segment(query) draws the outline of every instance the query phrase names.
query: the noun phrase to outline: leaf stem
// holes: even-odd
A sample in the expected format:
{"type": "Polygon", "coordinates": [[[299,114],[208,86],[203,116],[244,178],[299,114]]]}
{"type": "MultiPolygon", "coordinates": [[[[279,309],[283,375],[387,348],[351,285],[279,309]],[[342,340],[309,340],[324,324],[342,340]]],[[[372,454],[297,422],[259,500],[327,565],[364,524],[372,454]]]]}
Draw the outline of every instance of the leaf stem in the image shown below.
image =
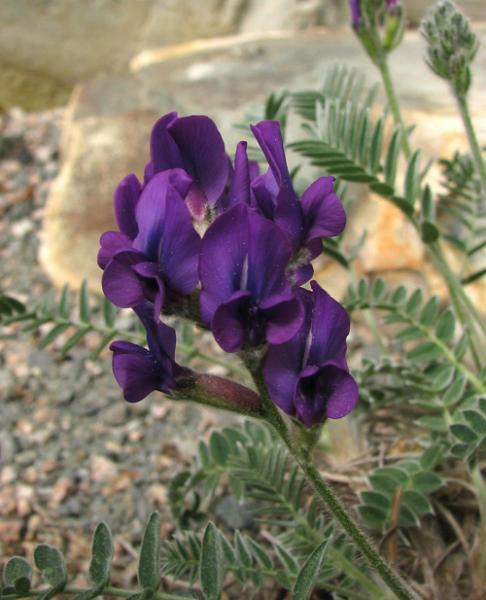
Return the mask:
{"type": "Polygon", "coordinates": [[[484,345],[478,334],[477,329],[478,325],[484,334],[486,334],[486,322],[477,311],[475,307],[465,293],[461,283],[455,274],[449,266],[440,246],[437,242],[428,245],[429,254],[435,266],[442,275],[447,286],[450,294],[451,301],[462,324],[465,326],[470,337],[470,344],[473,357],[477,367],[480,368],[482,363],[481,357],[484,351],[484,345]]]}
{"type": "Polygon", "coordinates": [[[486,167],[472,121],[469,107],[466,95],[454,94],[465,129],[474,163],[480,180],[483,194],[486,194],[486,167]]]}
{"type": "Polygon", "coordinates": [[[379,554],[373,544],[355,522],[341,503],[330,487],[323,479],[314,464],[300,459],[296,455],[296,451],[293,451],[294,458],[298,461],[301,468],[314,489],[321,498],[337,520],[363,554],[370,564],[379,574],[390,590],[401,600],[415,600],[416,596],[414,593],[402,579],[379,554]]]}
{"type": "Polygon", "coordinates": [[[407,132],[401,113],[399,104],[391,76],[386,56],[383,56],[375,62],[381,74],[383,83],[389,106],[391,110],[395,123],[399,126],[401,133],[400,140],[403,152],[407,161],[411,158],[412,153],[407,132]]]}
{"type": "MultiPolygon", "coordinates": [[[[469,331],[471,338],[471,352],[478,368],[481,364],[482,345],[475,332],[474,320],[486,335],[486,322],[477,311],[473,304],[466,295],[458,278],[448,265],[438,244],[427,244],[429,253],[436,267],[443,277],[448,287],[452,302],[459,318],[469,331]]],[[[406,160],[410,160],[412,154],[407,131],[403,120],[386,56],[382,55],[375,62],[381,75],[388,102],[395,122],[401,130],[401,144],[406,160]]],[[[486,195],[486,168],[471,119],[468,105],[465,96],[455,95],[464,124],[476,167],[480,178],[483,191],[486,195]]],[[[418,230],[416,220],[412,217],[412,221],[418,230]]]]}
{"type": "Polygon", "coordinates": [[[287,425],[269,396],[263,377],[261,365],[254,369],[252,364],[247,362],[247,366],[252,374],[263,403],[265,414],[269,423],[273,426],[288,448],[292,456],[303,472],[308,482],[352,540],[365,557],[373,569],[377,571],[384,582],[399,600],[417,600],[416,595],[401,578],[380,555],[372,543],[343,506],[332,490],[322,478],[306,452],[302,453],[301,448],[295,448],[292,442],[287,425]]]}

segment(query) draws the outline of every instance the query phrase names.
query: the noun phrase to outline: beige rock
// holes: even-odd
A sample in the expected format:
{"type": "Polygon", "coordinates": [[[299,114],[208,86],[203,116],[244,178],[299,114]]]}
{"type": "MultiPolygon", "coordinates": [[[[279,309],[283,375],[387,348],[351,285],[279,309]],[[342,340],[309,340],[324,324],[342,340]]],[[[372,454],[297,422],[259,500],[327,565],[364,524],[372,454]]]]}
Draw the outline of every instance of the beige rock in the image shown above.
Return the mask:
{"type": "MultiPolygon", "coordinates": [[[[482,21],[486,20],[486,6],[483,0],[456,0],[456,4],[464,11],[467,16],[474,20],[482,21]]],[[[419,0],[404,0],[408,16],[412,23],[419,23],[421,19],[429,8],[434,5],[434,2],[419,0]]]]}
{"type": "Polygon", "coordinates": [[[103,456],[99,455],[95,455],[91,457],[91,479],[96,482],[102,482],[107,483],[113,480],[118,474],[118,470],[117,466],[114,462],[107,458],[103,456]]]}
{"type": "Polygon", "coordinates": [[[256,2],[243,0],[95,0],[2,0],[0,4],[0,21],[2,28],[0,39],[0,106],[21,106],[31,109],[58,104],[66,100],[66,90],[77,82],[104,73],[117,73],[126,71],[130,58],[145,48],[160,45],[165,46],[190,40],[240,32],[267,31],[271,29],[295,29],[347,20],[346,6],[338,0],[263,0],[256,2]]]}
{"type": "MultiPolygon", "coordinates": [[[[45,213],[42,245],[40,260],[47,272],[57,284],[68,283],[74,287],[79,286],[80,280],[86,278],[95,289],[99,289],[100,272],[96,262],[99,236],[106,230],[114,227],[112,199],[116,184],[127,174],[135,171],[140,178],[148,158],[148,142],[150,130],[158,115],[150,110],[131,111],[87,116],[83,98],[81,93],[75,100],[65,129],[62,152],[65,159],[59,176],[53,186],[45,213]]],[[[83,91],[89,94],[89,88],[83,91]]]]}

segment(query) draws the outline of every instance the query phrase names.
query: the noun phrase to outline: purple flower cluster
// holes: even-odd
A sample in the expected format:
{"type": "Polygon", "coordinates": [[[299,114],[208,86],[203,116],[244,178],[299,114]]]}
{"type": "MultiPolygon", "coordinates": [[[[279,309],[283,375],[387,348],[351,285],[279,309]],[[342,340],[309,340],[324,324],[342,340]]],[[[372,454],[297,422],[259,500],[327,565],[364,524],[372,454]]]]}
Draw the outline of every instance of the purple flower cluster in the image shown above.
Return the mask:
{"type": "Polygon", "coordinates": [[[264,121],[250,128],[268,161],[268,169],[261,174],[258,165],[248,159],[245,141],[238,144],[233,162],[226,154],[223,141],[213,121],[204,116],[179,117],[172,112],[155,123],[150,140],[150,160],[145,169],[143,184],[133,174],[126,177],[116,189],[114,204],[119,230],[102,234],[98,262],[103,271],[102,285],[105,295],[116,306],[133,308],[146,329],[148,349],[122,341],[112,343],[114,375],[129,402],[139,401],[155,389],[167,393],[178,388],[178,374],[189,372],[175,363],[175,331],[160,321],[160,314],[169,311],[176,314],[188,302],[199,305],[198,322],[212,331],[217,342],[228,353],[260,346],[266,348],[264,376],[272,400],[285,412],[308,426],[347,414],[355,405],[359,391],[348,370],[345,357],[349,321],[345,310],[313,281],[309,291],[301,287],[314,275],[311,261],[322,252],[322,238],[340,235],[345,225],[345,211],[333,188],[334,178],[324,176],[310,185],[299,199],[292,184],[278,122],[264,121]]]}

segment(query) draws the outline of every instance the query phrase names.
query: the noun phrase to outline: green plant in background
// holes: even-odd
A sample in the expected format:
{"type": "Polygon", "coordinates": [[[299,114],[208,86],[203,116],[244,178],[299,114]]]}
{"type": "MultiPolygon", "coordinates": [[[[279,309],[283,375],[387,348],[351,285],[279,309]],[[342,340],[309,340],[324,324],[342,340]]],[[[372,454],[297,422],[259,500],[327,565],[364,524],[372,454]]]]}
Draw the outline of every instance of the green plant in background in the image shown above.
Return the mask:
{"type": "MultiPolygon", "coordinates": [[[[290,119],[300,119],[302,136],[288,145],[298,156],[323,172],[337,177],[336,187],[346,207],[353,208],[347,183],[362,185],[395,205],[418,232],[431,261],[448,287],[450,304],[399,285],[392,289],[381,279],[359,279],[353,267],[363,241],[358,239],[350,249],[341,236],[323,239],[322,252],[348,270],[350,281],[344,304],[350,314],[364,321],[374,336],[381,354],[375,358],[366,357],[352,372],[360,387],[360,403],[356,411],[362,427],[374,428],[381,419],[396,433],[414,432],[415,448],[406,457],[390,453],[371,463],[353,490],[355,507],[344,505],[317,469],[311,456],[326,446],[319,425],[308,429],[293,421],[291,427],[272,402],[261,370],[261,356],[241,352],[242,363],[222,355],[199,351],[189,316],[192,306],[172,318],[177,331],[179,360],[188,367],[196,361],[217,364],[245,384],[252,380],[262,404],[256,419],[212,434],[207,443],[201,441],[193,463],[174,477],[169,490],[170,509],[178,530],[171,539],[160,542],[160,518],[154,513],[149,519],[141,546],[138,591],[110,587],[110,565],[113,552],[110,530],[102,522],[95,531],[89,575],[91,586],[83,590],[69,587],[62,554],[43,544],[34,552],[34,561],[48,588],[31,588],[32,570],[28,562],[16,556],[4,565],[1,599],[37,596],[46,600],[59,593],[76,595],[84,600],[102,595],[163,600],[183,598],[161,589],[161,576],[197,589],[209,600],[218,600],[226,583],[255,592],[273,580],[299,600],[309,598],[315,588],[325,590],[335,598],[417,598],[424,590],[414,581],[404,582],[394,567],[401,550],[413,544],[415,527],[448,512],[443,497],[452,480],[472,491],[481,523],[474,538],[460,541],[467,551],[486,549],[486,490],[481,471],[486,449],[486,322],[463,288],[486,275],[485,267],[478,263],[486,245],[485,211],[486,167],[470,116],[467,99],[478,42],[467,20],[450,0],[440,1],[423,23],[428,63],[437,75],[449,81],[465,127],[471,151],[442,161],[443,193],[436,195],[426,180],[431,164],[414,148],[395,93],[387,58],[402,40],[406,15],[399,0],[350,0],[353,29],[381,75],[388,105],[379,118],[373,117],[379,87],[367,85],[361,73],[342,65],[329,68],[319,89],[271,95],[258,118],[279,120],[283,132],[290,119]],[[259,532],[248,535],[220,530],[209,520],[216,498],[225,492],[246,505],[259,532]],[[444,258],[444,244],[451,244],[461,253],[461,267],[455,272],[444,258]],[[382,542],[381,554],[353,519],[356,512],[363,526],[382,542]],[[401,161],[405,164],[403,184],[397,175],[401,161]],[[322,512],[325,505],[334,519],[322,512]]],[[[143,341],[144,331],[106,300],[94,309],[83,284],[75,308],[66,287],[56,303],[52,299],[27,307],[8,294],[0,295],[0,323],[6,327],[21,322],[26,332],[51,324],[38,345],[45,347],[70,332],[60,351],[64,356],[90,332],[100,335],[95,357],[118,335],[135,342],[143,341]]],[[[479,587],[485,582],[484,560],[470,561],[471,594],[481,594],[479,587]]],[[[250,147],[249,157],[262,161],[261,151],[250,147]]],[[[290,174],[299,186],[300,168],[290,174]]],[[[181,391],[176,397],[183,400],[189,392],[181,391]]],[[[226,407],[240,413],[233,403],[226,407]]]]}

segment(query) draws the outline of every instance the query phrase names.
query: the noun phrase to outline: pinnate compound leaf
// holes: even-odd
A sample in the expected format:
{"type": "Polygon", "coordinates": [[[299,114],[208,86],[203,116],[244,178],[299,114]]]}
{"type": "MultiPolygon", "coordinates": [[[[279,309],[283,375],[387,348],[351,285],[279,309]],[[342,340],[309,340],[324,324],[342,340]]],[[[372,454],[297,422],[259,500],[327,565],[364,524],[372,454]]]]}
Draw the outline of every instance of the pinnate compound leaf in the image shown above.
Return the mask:
{"type": "Polygon", "coordinates": [[[330,539],[327,539],[318,546],[308,557],[298,575],[295,583],[292,596],[293,600],[308,600],[311,595],[318,578],[325,555],[330,543],[330,539]]]}
{"type": "Polygon", "coordinates": [[[150,516],[144,531],[139,559],[138,576],[139,584],[145,589],[156,591],[160,584],[160,548],[161,544],[160,539],[160,514],[155,511],[150,516]]]}
{"type": "Polygon", "coordinates": [[[218,600],[220,599],[223,586],[225,573],[224,560],[220,536],[215,526],[212,522],[208,522],[204,533],[201,550],[200,561],[200,577],[202,590],[204,595],[207,600],[218,600]]]}

